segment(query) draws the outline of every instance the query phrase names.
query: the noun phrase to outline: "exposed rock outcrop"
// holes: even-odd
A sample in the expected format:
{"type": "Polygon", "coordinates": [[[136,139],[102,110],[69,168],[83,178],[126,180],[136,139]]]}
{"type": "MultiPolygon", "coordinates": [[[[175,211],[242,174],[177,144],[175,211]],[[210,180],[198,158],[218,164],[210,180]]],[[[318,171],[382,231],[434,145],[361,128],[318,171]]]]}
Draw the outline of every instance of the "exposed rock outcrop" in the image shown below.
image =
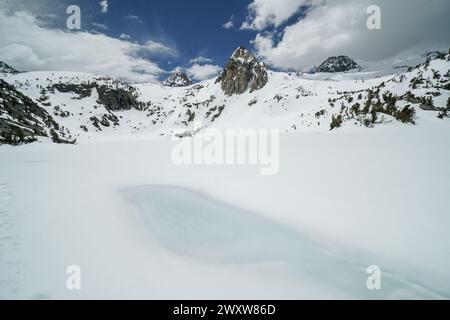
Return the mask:
{"type": "Polygon", "coordinates": [[[333,56],[328,58],[321,64],[316,68],[316,72],[334,73],[339,72],[345,72],[356,69],[361,69],[361,68],[355,61],[350,58],[346,56],[333,56]]]}
{"type": "Polygon", "coordinates": [[[173,87],[182,87],[192,85],[192,80],[185,74],[181,72],[177,71],[177,72],[172,73],[163,83],[164,86],[173,87]]]}
{"type": "Polygon", "coordinates": [[[16,74],[20,73],[20,72],[11,67],[7,64],[1,61],[0,62],[0,73],[9,74],[16,74]]]}
{"type": "Polygon", "coordinates": [[[117,111],[135,109],[139,110],[143,108],[144,104],[138,101],[138,95],[134,87],[125,83],[117,82],[110,85],[100,84],[96,82],[91,82],[89,83],[74,84],[66,83],[58,83],[53,85],[49,90],[57,90],[66,93],[70,92],[78,94],[80,100],[81,99],[90,96],[93,89],[96,89],[98,93],[98,103],[104,105],[107,110],[112,111],[117,111]]]}
{"type": "Polygon", "coordinates": [[[257,60],[255,56],[244,47],[240,47],[233,53],[226,66],[216,81],[216,83],[221,83],[222,89],[226,95],[230,96],[234,94],[241,94],[249,90],[252,92],[261,89],[266,85],[268,78],[267,68],[265,64],[257,60]]]}
{"type": "Polygon", "coordinates": [[[35,142],[37,136],[50,137],[55,143],[72,143],[75,142],[69,138],[67,132],[63,130],[47,111],[38,105],[30,99],[18,91],[11,85],[0,79],[0,144],[10,144],[15,145],[23,143],[35,142]]]}

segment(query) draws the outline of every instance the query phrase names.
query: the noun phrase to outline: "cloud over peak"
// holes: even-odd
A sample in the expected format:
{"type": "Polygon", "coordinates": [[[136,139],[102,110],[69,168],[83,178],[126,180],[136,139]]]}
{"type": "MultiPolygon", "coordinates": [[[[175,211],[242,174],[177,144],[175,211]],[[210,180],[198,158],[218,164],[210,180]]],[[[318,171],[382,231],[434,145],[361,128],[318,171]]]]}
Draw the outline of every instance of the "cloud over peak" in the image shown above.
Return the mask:
{"type": "Polygon", "coordinates": [[[278,68],[285,69],[304,70],[332,55],[347,55],[357,59],[376,61],[388,60],[403,54],[419,54],[432,49],[450,47],[448,32],[450,28],[450,20],[447,15],[450,10],[450,2],[446,0],[434,0],[429,2],[418,0],[400,0],[396,1],[382,0],[286,0],[279,8],[274,5],[280,1],[266,0],[254,0],[249,8],[249,17],[242,27],[260,30],[252,42],[258,55],[271,65],[278,68]],[[382,28],[378,30],[369,30],[366,23],[369,16],[367,8],[372,5],[379,6],[381,14],[380,19],[382,28]],[[296,14],[302,5],[308,5],[308,9],[301,18],[283,25],[289,18],[296,14]],[[264,30],[270,26],[275,27],[274,31],[268,32],[264,30]]]}
{"type": "Polygon", "coordinates": [[[193,65],[186,69],[188,76],[198,81],[208,80],[213,78],[217,76],[220,72],[222,68],[216,65],[210,64],[193,64],[193,65]]]}

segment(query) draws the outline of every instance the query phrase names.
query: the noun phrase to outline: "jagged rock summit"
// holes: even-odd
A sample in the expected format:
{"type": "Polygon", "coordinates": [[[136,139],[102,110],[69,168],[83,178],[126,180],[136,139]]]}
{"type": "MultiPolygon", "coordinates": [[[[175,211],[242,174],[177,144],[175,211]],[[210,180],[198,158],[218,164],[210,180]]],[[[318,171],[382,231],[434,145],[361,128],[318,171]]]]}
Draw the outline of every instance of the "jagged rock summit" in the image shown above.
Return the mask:
{"type": "Polygon", "coordinates": [[[353,60],[347,56],[333,56],[328,58],[325,61],[317,67],[316,72],[336,73],[337,72],[345,72],[356,69],[361,69],[361,67],[353,60]]]}
{"type": "Polygon", "coordinates": [[[261,62],[249,51],[244,47],[241,46],[234,52],[224,69],[216,81],[216,83],[221,83],[222,89],[226,95],[230,96],[234,94],[241,94],[249,90],[252,92],[264,87],[268,80],[267,68],[265,64],[261,62]]]}
{"type": "Polygon", "coordinates": [[[1,61],[0,62],[0,73],[9,74],[17,74],[20,72],[11,67],[7,64],[1,61]]]}
{"type": "Polygon", "coordinates": [[[179,71],[175,71],[177,72],[172,73],[163,83],[164,86],[173,87],[182,87],[191,85],[193,83],[191,79],[185,74],[179,71]]]}

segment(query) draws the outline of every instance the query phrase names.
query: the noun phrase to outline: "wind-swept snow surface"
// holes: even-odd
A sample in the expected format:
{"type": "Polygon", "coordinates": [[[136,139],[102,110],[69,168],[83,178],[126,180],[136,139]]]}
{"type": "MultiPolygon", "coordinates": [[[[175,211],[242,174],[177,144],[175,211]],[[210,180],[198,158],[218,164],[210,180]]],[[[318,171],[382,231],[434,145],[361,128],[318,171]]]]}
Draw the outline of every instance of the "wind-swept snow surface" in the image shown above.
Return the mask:
{"type": "Polygon", "coordinates": [[[319,288],[324,292],[333,293],[337,296],[406,298],[404,297],[429,298],[440,297],[438,293],[429,290],[418,283],[410,282],[401,275],[386,273],[384,291],[371,294],[367,290],[364,272],[372,259],[354,253],[350,254],[338,246],[321,244],[315,241],[313,235],[305,234],[293,228],[235,207],[214,201],[200,194],[188,190],[172,187],[148,186],[128,189],[126,193],[129,200],[139,208],[152,233],[167,249],[180,255],[218,264],[233,264],[255,269],[255,273],[260,269],[291,279],[306,290],[313,292],[319,288]]]}
{"type": "Polygon", "coordinates": [[[447,200],[450,187],[450,153],[448,147],[448,126],[443,121],[441,126],[390,126],[364,130],[346,130],[317,133],[295,133],[282,135],[280,143],[280,170],[277,176],[261,176],[255,166],[175,166],[170,159],[173,143],[167,138],[85,143],[73,146],[39,143],[18,147],[2,146],[0,153],[0,298],[70,298],[175,298],[196,299],[227,298],[288,299],[311,298],[428,298],[450,298],[450,205],[447,200]],[[366,267],[377,264],[381,270],[381,290],[368,291],[366,267]],[[81,290],[68,290],[66,268],[72,265],[81,267],[81,290]]]}

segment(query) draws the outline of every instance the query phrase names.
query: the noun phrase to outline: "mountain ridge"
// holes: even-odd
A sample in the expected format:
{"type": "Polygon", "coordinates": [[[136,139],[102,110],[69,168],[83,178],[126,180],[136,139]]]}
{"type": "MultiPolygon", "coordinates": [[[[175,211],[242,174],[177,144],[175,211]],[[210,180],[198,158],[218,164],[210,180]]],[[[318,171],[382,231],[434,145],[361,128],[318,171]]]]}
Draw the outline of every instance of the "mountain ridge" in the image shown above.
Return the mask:
{"type": "Polygon", "coordinates": [[[251,92],[258,90],[264,87],[268,80],[267,71],[267,67],[261,62],[248,50],[245,47],[241,46],[234,51],[227,64],[217,79],[215,83],[221,83],[221,86],[226,95],[230,96],[234,94],[241,94],[248,90],[251,92]]]}
{"type": "Polygon", "coordinates": [[[13,68],[4,62],[2,61],[0,61],[0,75],[1,73],[8,74],[16,74],[20,73],[19,71],[13,68]]]}
{"type": "MultiPolygon", "coordinates": [[[[286,132],[311,131],[333,131],[345,127],[371,127],[398,124],[447,123],[449,104],[449,54],[437,55],[410,70],[387,76],[359,79],[350,73],[345,73],[347,78],[341,80],[313,79],[297,74],[271,71],[244,48],[239,47],[230,58],[232,67],[227,69],[217,78],[182,87],[170,87],[159,84],[129,84],[116,80],[84,73],[68,72],[36,72],[0,75],[3,80],[53,117],[56,122],[67,130],[66,134],[79,142],[94,139],[119,139],[135,137],[168,135],[177,130],[190,130],[194,122],[201,122],[203,127],[213,126],[226,127],[276,128],[286,132]]],[[[0,107],[6,103],[0,100],[0,107]]],[[[0,118],[6,119],[4,112],[0,118]]]]}

